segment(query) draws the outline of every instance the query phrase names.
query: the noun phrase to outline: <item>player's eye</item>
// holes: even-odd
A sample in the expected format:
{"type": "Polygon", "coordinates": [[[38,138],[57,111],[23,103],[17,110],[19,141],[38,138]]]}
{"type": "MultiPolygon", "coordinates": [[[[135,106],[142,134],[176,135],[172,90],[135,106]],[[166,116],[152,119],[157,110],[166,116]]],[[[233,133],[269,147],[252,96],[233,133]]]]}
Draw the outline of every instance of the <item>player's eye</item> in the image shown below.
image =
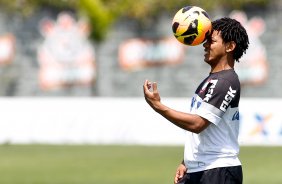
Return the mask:
{"type": "Polygon", "coordinates": [[[216,40],[212,38],[210,40],[211,44],[212,43],[216,42],[216,40]]]}

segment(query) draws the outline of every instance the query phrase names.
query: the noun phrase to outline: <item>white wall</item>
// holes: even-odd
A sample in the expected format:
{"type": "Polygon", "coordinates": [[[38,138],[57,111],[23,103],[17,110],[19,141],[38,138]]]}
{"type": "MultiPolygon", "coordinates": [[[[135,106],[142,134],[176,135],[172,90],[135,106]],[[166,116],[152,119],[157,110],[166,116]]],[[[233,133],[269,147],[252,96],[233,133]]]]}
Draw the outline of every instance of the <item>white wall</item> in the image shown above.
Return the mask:
{"type": "MultiPolygon", "coordinates": [[[[157,145],[184,145],[184,131],[172,124],[156,113],[147,105],[143,98],[0,98],[0,143],[22,143],[26,144],[33,143],[64,144],[134,144],[157,145]]],[[[242,99],[240,105],[241,124],[240,141],[241,145],[266,144],[282,145],[282,114],[279,108],[282,108],[282,99],[242,99]]],[[[187,111],[190,106],[190,99],[184,98],[163,98],[162,101],[167,105],[181,111],[187,111]]]]}

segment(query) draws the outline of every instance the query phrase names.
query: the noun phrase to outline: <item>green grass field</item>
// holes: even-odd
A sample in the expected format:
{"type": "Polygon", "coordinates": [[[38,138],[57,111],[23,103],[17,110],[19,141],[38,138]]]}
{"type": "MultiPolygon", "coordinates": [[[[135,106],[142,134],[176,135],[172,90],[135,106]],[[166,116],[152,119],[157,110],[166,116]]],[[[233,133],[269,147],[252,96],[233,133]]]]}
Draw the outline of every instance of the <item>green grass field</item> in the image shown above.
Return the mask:
{"type": "MultiPolygon", "coordinates": [[[[174,176],[175,170],[182,158],[183,152],[183,147],[135,146],[92,146],[88,145],[80,146],[61,146],[39,145],[2,145],[0,148],[0,183],[3,184],[171,184],[174,176]]],[[[244,184],[278,184],[282,183],[282,174],[281,170],[282,160],[282,147],[242,147],[240,157],[243,164],[244,174],[244,184]]]]}

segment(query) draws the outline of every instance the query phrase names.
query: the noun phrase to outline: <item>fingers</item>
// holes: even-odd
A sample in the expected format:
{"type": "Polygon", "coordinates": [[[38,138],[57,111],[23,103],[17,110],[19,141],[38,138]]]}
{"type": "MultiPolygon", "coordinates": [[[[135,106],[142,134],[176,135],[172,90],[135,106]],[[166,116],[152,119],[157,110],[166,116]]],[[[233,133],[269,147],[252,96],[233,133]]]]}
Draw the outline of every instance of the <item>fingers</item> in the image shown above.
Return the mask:
{"type": "Polygon", "coordinates": [[[152,83],[147,80],[145,80],[143,87],[144,92],[144,96],[146,101],[152,108],[156,110],[156,108],[160,106],[160,98],[159,94],[157,90],[157,84],[156,82],[152,83]]]}
{"type": "Polygon", "coordinates": [[[174,183],[177,184],[183,177],[184,173],[182,173],[178,170],[176,174],[174,179],[174,183]]]}
{"type": "Polygon", "coordinates": [[[158,92],[157,87],[157,83],[155,82],[152,84],[153,88],[153,92],[156,93],[158,92]]]}
{"type": "Polygon", "coordinates": [[[174,183],[176,184],[181,181],[182,178],[183,180],[184,174],[185,174],[187,169],[186,168],[183,164],[180,164],[180,165],[177,169],[174,180],[174,183]]]}
{"type": "Polygon", "coordinates": [[[143,86],[144,92],[145,93],[151,90],[151,92],[154,91],[152,92],[157,92],[157,83],[155,82],[153,83],[147,80],[146,79],[143,86]]]}
{"type": "Polygon", "coordinates": [[[176,174],[174,180],[174,184],[177,184],[179,180],[179,176],[180,175],[176,174]]]}
{"type": "Polygon", "coordinates": [[[148,85],[149,81],[147,80],[146,79],[143,85],[144,94],[147,94],[145,93],[149,90],[148,85]]]}

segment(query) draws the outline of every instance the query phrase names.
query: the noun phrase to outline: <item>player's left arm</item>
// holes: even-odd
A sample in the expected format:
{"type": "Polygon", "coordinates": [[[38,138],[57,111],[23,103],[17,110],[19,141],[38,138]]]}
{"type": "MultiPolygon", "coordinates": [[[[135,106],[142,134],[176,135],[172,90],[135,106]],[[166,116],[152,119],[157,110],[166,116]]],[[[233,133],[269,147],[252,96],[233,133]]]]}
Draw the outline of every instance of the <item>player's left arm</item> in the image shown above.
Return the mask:
{"type": "Polygon", "coordinates": [[[161,103],[161,99],[159,93],[157,89],[157,83],[151,83],[147,80],[146,80],[143,86],[144,94],[145,99],[150,106],[157,112],[165,118],[177,126],[186,130],[190,131],[194,133],[199,133],[209,126],[210,122],[206,119],[201,117],[201,116],[195,114],[191,114],[178,111],[170,108],[161,103]],[[151,92],[150,88],[153,88],[151,92]]]}

